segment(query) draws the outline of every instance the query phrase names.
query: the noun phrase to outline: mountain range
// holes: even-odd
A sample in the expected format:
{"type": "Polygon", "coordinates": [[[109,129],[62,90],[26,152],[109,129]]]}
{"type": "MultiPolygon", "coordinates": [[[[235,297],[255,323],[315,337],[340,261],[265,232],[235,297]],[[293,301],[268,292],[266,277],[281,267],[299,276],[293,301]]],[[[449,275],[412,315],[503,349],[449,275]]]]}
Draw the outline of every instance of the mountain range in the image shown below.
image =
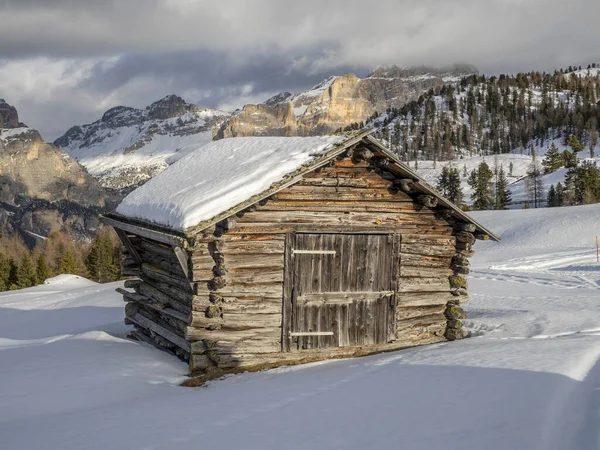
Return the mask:
{"type": "Polygon", "coordinates": [[[242,136],[281,136],[330,134],[353,123],[365,122],[378,111],[384,111],[388,108],[402,105],[417,98],[429,89],[451,82],[456,82],[465,76],[476,73],[476,68],[465,65],[439,69],[426,67],[400,68],[396,66],[379,67],[362,79],[353,74],[330,77],[307,91],[295,94],[282,92],[259,104],[249,104],[231,113],[201,108],[175,95],[166,96],[143,109],[120,106],[107,110],[95,123],[71,127],[65,134],[54,141],[55,145],[63,149],[84,166],[105,187],[125,192],[146,181],[186,154],[213,139],[242,136]]]}
{"type": "MultiPolygon", "coordinates": [[[[44,142],[38,132],[22,123],[15,107],[0,99],[0,230],[17,230],[24,236],[46,236],[53,231],[65,231],[72,235],[86,237],[95,232],[98,212],[113,208],[128,192],[157,174],[186,154],[214,139],[251,135],[278,136],[330,134],[344,129],[373,126],[384,141],[405,160],[433,160],[433,171],[428,175],[434,182],[436,162],[458,158],[530,151],[533,146],[540,155],[552,141],[560,147],[564,137],[574,134],[593,152],[597,141],[600,112],[600,70],[595,66],[557,70],[553,74],[535,72],[494,77],[479,75],[474,67],[463,65],[442,69],[425,67],[405,68],[394,66],[378,67],[363,79],[353,74],[329,77],[305,92],[297,93],[282,92],[258,104],[248,104],[232,113],[200,107],[172,94],[140,109],[124,106],[111,107],[94,123],[74,126],[51,144],[44,142]]],[[[522,169],[516,170],[514,176],[520,176],[522,169]]]]}
{"type": "Polygon", "coordinates": [[[44,142],[37,131],[20,122],[17,109],[0,98],[0,234],[18,232],[29,242],[42,238],[54,231],[62,231],[72,236],[87,237],[98,227],[97,213],[114,207],[120,198],[103,188],[97,180],[88,173],[86,169],[65,152],[54,145],[44,142]]]}

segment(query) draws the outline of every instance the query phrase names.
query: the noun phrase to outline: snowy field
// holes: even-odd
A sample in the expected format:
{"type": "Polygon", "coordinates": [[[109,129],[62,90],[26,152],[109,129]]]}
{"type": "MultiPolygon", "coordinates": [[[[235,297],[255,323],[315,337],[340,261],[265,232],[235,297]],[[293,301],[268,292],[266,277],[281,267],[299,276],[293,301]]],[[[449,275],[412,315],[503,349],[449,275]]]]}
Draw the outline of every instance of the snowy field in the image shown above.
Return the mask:
{"type": "Polygon", "coordinates": [[[0,450],[80,450],[84,449],[173,450],[196,448],[246,449],[449,449],[533,449],[574,450],[599,448],[600,378],[600,267],[596,262],[595,235],[599,233],[600,205],[554,209],[493,211],[474,215],[503,238],[501,243],[477,242],[470,283],[471,301],[465,306],[470,318],[465,322],[474,338],[356,359],[332,361],[227,377],[200,388],[178,387],[188,370],[185,364],[144,344],[124,339],[128,328],[122,324],[123,302],[113,289],[121,283],[99,285],[80,278],[62,276],[36,288],[0,294],[0,450]]]}

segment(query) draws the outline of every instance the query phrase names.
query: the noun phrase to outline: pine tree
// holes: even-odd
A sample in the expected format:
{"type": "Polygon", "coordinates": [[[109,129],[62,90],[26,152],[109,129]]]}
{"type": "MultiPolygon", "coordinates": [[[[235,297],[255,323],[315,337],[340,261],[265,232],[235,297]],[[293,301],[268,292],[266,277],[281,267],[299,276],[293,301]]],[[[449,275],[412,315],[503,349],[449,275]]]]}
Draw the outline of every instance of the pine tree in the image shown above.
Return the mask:
{"type": "Polygon", "coordinates": [[[9,285],[8,282],[10,274],[10,269],[9,260],[0,252],[0,291],[4,291],[8,289],[9,285]]]}
{"type": "Polygon", "coordinates": [[[24,252],[18,265],[17,272],[17,280],[15,284],[20,288],[32,287],[37,284],[36,273],[30,257],[28,253],[24,252]]]}
{"type": "Polygon", "coordinates": [[[583,150],[585,147],[582,143],[580,143],[576,136],[573,133],[569,138],[566,143],[569,147],[571,147],[572,151],[575,155],[579,152],[583,150]]]}
{"type": "Polygon", "coordinates": [[[549,207],[556,207],[558,206],[558,202],[557,195],[554,185],[551,185],[549,189],[548,194],[547,202],[549,207]]]}
{"type": "Polygon", "coordinates": [[[547,152],[542,164],[544,168],[544,174],[552,173],[564,165],[564,159],[553,142],[551,146],[547,152]]]}
{"type": "Polygon", "coordinates": [[[544,199],[545,199],[544,193],[543,176],[543,171],[540,164],[534,159],[530,165],[527,172],[527,176],[525,183],[529,199],[535,209],[541,207],[544,199]]]}
{"type": "Polygon", "coordinates": [[[59,266],[59,274],[79,274],[80,270],[77,262],[73,254],[70,249],[67,249],[64,254],[60,261],[59,266]]]}
{"type": "Polygon", "coordinates": [[[469,177],[468,183],[473,190],[471,197],[473,201],[473,209],[480,210],[491,209],[494,204],[493,198],[494,198],[492,191],[492,180],[494,175],[493,173],[485,161],[483,161],[478,167],[472,171],[469,177]]]}
{"type": "Polygon", "coordinates": [[[36,260],[36,276],[38,284],[43,283],[50,275],[50,271],[46,261],[46,259],[43,253],[40,253],[36,260]]]}
{"type": "Polygon", "coordinates": [[[448,174],[447,197],[448,199],[457,205],[461,206],[463,202],[463,195],[461,183],[460,176],[457,168],[450,168],[448,174]]]}
{"type": "Polygon", "coordinates": [[[496,203],[495,208],[499,210],[505,210],[511,204],[512,200],[511,193],[508,187],[508,181],[503,169],[503,166],[501,165],[498,172],[496,183],[496,203]]]}
{"type": "Polygon", "coordinates": [[[564,204],[564,190],[563,185],[559,182],[556,187],[556,196],[557,206],[563,206],[564,204]]]}
{"type": "Polygon", "coordinates": [[[7,284],[7,288],[10,290],[20,289],[20,281],[18,275],[18,263],[11,257],[8,262],[9,266],[9,275],[7,284]]]}

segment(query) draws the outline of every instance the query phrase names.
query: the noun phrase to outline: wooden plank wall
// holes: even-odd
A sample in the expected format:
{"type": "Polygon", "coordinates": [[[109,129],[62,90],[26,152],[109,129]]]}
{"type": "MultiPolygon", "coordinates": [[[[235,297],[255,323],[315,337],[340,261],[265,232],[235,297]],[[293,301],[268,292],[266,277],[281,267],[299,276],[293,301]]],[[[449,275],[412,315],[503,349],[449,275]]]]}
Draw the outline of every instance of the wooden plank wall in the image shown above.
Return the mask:
{"type": "Polygon", "coordinates": [[[448,277],[454,273],[450,265],[457,251],[455,232],[448,222],[436,217],[431,209],[418,204],[406,194],[393,188],[392,181],[371,170],[366,162],[354,163],[347,158],[306,176],[302,182],[280,192],[272,199],[235,216],[216,235],[199,239],[191,256],[195,294],[193,298],[192,319],[185,335],[191,343],[191,365],[194,370],[202,370],[212,365],[226,369],[249,367],[280,362],[299,362],[308,360],[360,354],[364,349],[346,348],[311,350],[310,355],[281,353],[281,334],[285,233],[297,232],[402,233],[399,293],[397,308],[397,343],[381,346],[380,350],[441,341],[446,327],[445,311],[448,301],[456,297],[448,277]]]}

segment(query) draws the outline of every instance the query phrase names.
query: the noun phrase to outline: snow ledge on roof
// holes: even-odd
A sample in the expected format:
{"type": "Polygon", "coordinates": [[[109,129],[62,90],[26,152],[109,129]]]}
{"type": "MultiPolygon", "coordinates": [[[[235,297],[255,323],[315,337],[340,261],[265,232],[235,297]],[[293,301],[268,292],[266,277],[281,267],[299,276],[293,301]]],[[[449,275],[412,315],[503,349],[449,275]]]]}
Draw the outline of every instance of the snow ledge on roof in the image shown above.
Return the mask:
{"type": "Polygon", "coordinates": [[[253,137],[231,138],[212,142],[190,153],[161,173],[128,195],[115,211],[121,215],[159,224],[181,231],[210,219],[267,190],[275,183],[323,154],[334,146],[346,140],[349,136],[321,136],[317,137],[253,137]]]}

